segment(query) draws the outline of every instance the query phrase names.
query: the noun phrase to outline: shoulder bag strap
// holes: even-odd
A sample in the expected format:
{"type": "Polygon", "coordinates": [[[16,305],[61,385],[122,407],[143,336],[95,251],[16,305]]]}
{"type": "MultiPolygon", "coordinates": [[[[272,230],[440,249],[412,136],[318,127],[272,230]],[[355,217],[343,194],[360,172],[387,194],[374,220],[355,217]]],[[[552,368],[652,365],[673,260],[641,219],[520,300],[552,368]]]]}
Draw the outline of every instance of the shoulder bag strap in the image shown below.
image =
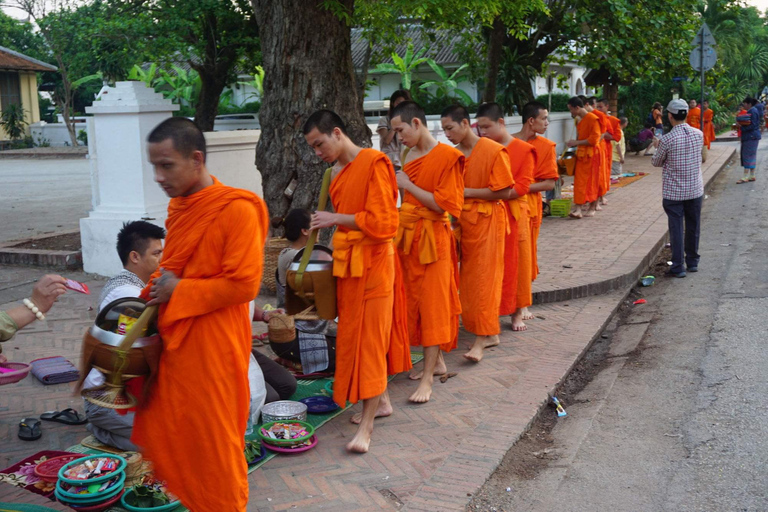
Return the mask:
{"type": "MultiPolygon", "coordinates": [[[[300,264],[294,279],[297,294],[302,298],[306,300],[305,293],[303,287],[303,276],[311,257],[318,234],[318,230],[314,228],[311,232],[306,246],[305,247],[300,264]]],[[[327,202],[331,177],[332,168],[328,168],[324,175],[321,188],[318,205],[318,211],[322,211],[326,209],[327,202]]]]}

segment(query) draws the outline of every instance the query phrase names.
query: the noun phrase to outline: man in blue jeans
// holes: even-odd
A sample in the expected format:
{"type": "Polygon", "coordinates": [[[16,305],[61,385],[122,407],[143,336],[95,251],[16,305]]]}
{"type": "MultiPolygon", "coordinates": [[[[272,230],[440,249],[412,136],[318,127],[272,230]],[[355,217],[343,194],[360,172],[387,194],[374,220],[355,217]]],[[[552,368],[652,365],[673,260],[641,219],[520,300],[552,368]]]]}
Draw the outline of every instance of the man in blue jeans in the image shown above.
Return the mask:
{"type": "Polygon", "coordinates": [[[702,162],[703,132],[685,123],[689,105],[682,99],[671,100],[667,107],[667,113],[672,129],[660,139],[655,139],[653,143],[657,149],[651,163],[656,167],[662,167],[662,178],[663,206],[667,215],[672,253],[672,265],[666,276],[682,278],[686,276],[686,267],[688,272],[697,272],[700,257],[698,253],[701,211],[704,191],[701,167],[702,162]]]}

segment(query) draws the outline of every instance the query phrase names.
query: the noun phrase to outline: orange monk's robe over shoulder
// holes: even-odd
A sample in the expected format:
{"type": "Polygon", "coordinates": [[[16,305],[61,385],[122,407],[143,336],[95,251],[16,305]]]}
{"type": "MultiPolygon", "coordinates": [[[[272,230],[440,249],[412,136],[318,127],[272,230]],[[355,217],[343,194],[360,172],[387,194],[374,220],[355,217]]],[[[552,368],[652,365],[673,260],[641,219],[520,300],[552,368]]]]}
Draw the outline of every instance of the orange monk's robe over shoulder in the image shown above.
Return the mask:
{"type": "Polygon", "coordinates": [[[445,352],[457,347],[459,323],[461,308],[458,292],[458,260],[455,241],[450,224],[450,216],[459,219],[463,205],[464,182],[463,178],[464,156],[459,150],[445,144],[440,143],[425,155],[404,163],[403,170],[416,186],[433,194],[437,205],[444,210],[442,214],[431,210],[422,204],[411,194],[406,192],[402,200],[397,237],[395,241],[403,270],[408,306],[408,331],[411,345],[432,346],[439,345],[445,352]]]}
{"type": "MultiPolygon", "coordinates": [[[[462,312],[462,321],[465,329],[477,335],[490,336],[500,333],[498,313],[500,305],[504,270],[504,244],[508,227],[507,208],[503,200],[465,199],[463,210],[460,217],[461,235],[460,295],[462,312]]],[[[465,188],[499,190],[508,189],[514,184],[508,155],[503,146],[487,138],[480,138],[465,163],[464,178],[465,188]]]]}
{"type": "Polygon", "coordinates": [[[589,141],[586,145],[577,145],[576,158],[576,164],[574,174],[574,204],[581,205],[597,200],[598,194],[598,182],[600,175],[600,167],[602,160],[602,154],[600,142],[601,131],[598,117],[592,112],[588,112],[577,126],[577,139],[589,141]]]}
{"type": "MultiPolygon", "coordinates": [[[[610,183],[610,176],[612,151],[612,147],[609,141],[602,137],[600,141],[601,157],[598,184],[598,197],[604,196],[608,191],[610,183]],[[608,183],[608,188],[606,185],[606,180],[608,183]]],[[[592,112],[598,117],[601,134],[606,133],[610,133],[610,124],[608,115],[599,110],[595,109],[592,112]]]]}
{"type": "Polygon", "coordinates": [[[533,146],[519,139],[513,138],[506,148],[509,157],[514,181],[513,187],[519,197],[508,201],[508,210],[510,229],[505,239],[505,255],[504,278],[502,288],[502,297],[499,314],[503,316],[512,314],[516,309],[531,306],[531,275],[530,214],[529,201],[527,196],[533,179],[533,174],[536,164],[536,153],[533,146]]]}
{"type": "Polygon", "coordinates": [[[334,401],[342,407],[348,401],[353,403],[378,396],[386,390],[387,376],[411,369],[406,319],[407,315],[402,277],[393,242],[398,226],[397,198],[398,192],[393,165],[386,155],[374,149],[364,149],[334,177],[330,187],[330,196],[336,213],[353,215],[359,231],[340,226],[333,236],[334,273],[337,287],[338,324],[336,346],[336,366],[334,386],[334,401]]]}
{"type": "Polygon", "coordinates": [[[704,126],[704,144],[709,150],[711,147],[711,142],[715,140],[716,136],[715,135],[713,120],[713,116],[714,114],[712,109],[708,109],[703,112],[704,126]]]}
{"type": "MultiPolygon", "coordinates": [[[[603,139],[603,148],[604,169],[602,187],[603,194],[597,194],[601,196],[610,191],[611,181],[611,173],[613,153],[613,146],[611,141],[607,139],[603,139]]],[[[610,134],[616,142],[621,141],[622,133],[620,127],[620,120],[614,116],[606,115],[606,132],[610,134]]]]}
{"type": "MultiPolygon", "coordinates": [[[[178,496],[185,506],[197,512],[245,511],[248,499],[247,467],[243,456],[245,431],[250,399],[248,374],[251,346],[251,320],[249,316],[249,303],[259,292],[262,269],[262,253],[268,226],[268,214],[264,202],[252,192],[224,186],[214,178],[214,184],[190,196],[171,198],[168,209],[167,234],[161,266],[181,278],[168,302],[159,307],[158,326],[164,345],[156,380],[150,387],[147,401],[136,412],[132,441],[141,448],[145,459],[152,461],[157,477],[167,482],[169,490],[178,496]],[[198,485],[203,477],[206,485],[198,485]]],[[[148,298],[149,286],[141,294],[148,298]]],[[[160,277],[159,269],[151,278],[160,277]]]]}
{"type": "MultiPolygon", "coordinates": [[[[555,180],[559,179],[559,173],[557,165],[556,143],[544,137],[538,135],[526,141],[535,147],[537,163],[534,172],[534,182],[538,183],[549,180],[555,180]]],[[[542,196],[540,192],[528,194],[532,217],[530,240],[531,238],[532,279],[535,280],[539,273],[539,268],[537,262],[537,242],[543,217],[542,206],[542,196]]]]}
{"type": "Polygon", "coordinates": [[[698,106],[688,111],[686,123],[695,128],[701,130],[701,110],[698,106]]]}

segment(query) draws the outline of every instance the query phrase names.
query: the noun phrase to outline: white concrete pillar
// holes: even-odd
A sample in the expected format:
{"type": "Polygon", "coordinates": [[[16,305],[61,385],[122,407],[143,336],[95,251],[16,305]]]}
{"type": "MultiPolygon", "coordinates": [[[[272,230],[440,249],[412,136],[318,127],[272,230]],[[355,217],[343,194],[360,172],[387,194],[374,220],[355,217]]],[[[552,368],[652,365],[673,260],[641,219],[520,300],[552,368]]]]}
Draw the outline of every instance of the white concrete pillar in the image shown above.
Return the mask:
{"type": "Polygon", "coordinates": [[[162,190],[154,181],[153,170],[147,158],[146,140],[150,131],[180,108],[148,87],[143,82],[127,81],[102,90],[101,99],[85,110],[93,115],[92,128],[89,132],[89,150],[92,154],[92,176],[93,210],[80,223],[84,271],[111,277],[123,268],[116,251],[116,236],[124,222],[144,219],[162,226],[166,218],[168,198],[162,190]]]}

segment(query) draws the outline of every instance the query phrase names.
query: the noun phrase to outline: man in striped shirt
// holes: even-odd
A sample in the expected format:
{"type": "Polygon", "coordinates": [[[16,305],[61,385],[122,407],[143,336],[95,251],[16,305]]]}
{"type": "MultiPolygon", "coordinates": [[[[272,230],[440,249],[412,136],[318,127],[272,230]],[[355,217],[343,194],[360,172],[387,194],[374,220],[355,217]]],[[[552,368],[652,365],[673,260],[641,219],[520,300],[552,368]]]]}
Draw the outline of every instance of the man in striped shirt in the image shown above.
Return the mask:
{"type": "Polygon", "coordinates": [[[657,148],[651,163],[656,167],[662,167],[662,176],[663,208],[667,212],[672,254],[672,266],[667,273],[668,276],[681,278],[686,276],[686,266],[688,272],[697,272],[700,257],[698,253],[701,211],[704,192],[701,168],[702,160],[703,132],[685,123],[689,107],[683,99],[677,99],[670,102],[667,107],[668,115],[672,130],[660,139],[654,139],[653,145],[657,148]]]}

